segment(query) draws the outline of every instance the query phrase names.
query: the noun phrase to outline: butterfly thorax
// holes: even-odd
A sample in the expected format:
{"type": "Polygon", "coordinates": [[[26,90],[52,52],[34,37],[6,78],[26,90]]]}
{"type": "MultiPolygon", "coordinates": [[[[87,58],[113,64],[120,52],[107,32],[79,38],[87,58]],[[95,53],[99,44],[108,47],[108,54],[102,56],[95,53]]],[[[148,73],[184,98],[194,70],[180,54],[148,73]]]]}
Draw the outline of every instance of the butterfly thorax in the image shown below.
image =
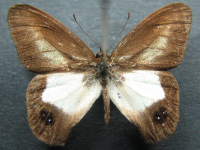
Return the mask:
{"type": "Polygon", "coordinates": [[[109,60],[110,56],[107,52],[106,59],[107,64],[104,66],[103,61],[103,54],[100,50],[100,52],[96,54],[97,62],[96,71],[97,75],[96,73],[96,79],[99,79],[102,86],[105,86],[107,83],[107,78],[109,75],[109,67],[110,69],[108,62],[109,64],[108,58],[109,60]]]}

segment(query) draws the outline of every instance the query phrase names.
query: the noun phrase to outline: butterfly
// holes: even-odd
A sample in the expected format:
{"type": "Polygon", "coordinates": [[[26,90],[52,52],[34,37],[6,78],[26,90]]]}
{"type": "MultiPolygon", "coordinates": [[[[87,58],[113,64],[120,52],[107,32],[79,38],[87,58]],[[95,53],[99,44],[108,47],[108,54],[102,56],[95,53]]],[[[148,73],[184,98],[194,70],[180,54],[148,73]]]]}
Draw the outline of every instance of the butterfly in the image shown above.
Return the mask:
{"type": "Polygon", "coordinates": [[[110,117],[110,99],[129,121],[137,126],[145,142],[150,143],[154,143],[162,140],[174,133],[179,119],[179,89],[177,81],[174,77],[168,70],[178,66],[183,59],[192,21],[192,13],[189,7],[182,3],[173,3],[159,9],[148,16],[143,20],[125,36],[109,56],[107,53],[105,63],[103,61],[103,55],[101,51],[95,56],[82,40],[66,27],[57,20],[48,14],[32,6],[24,4],[15,5],[10,8],[8,14],[8,22],[10,31],[20,59],[24,67],[37,74],[29,84],[26,95],[27,99],[28,121],[31,129],[36,137],[48,144],[53,145],[65,145],[72,128],[81,120],[101,94],[103,94],[105,114],[105,121],[108,122],[110,117]]]}

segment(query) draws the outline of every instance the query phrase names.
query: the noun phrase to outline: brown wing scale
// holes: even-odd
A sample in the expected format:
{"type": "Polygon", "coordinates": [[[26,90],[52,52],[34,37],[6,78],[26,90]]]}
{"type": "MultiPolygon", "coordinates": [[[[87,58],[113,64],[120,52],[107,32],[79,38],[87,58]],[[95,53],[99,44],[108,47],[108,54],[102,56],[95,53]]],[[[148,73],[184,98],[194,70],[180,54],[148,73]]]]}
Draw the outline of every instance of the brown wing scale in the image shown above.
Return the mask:
{"type": "Polygon", "coordinates": [[[110,62],[118,63],[122,65],[129,62],[136,64],[135,69],[163,70],[167,70],[171,68],[176,67],[182,61],[185,51],[186,45],[190,30],[192,18],[192,13],[189,7],[182,3],[175,3],[163,7],[154,12],[148,16],[126,35],[114,50],[111,55],[110,62]]]}
{"type": "Polygon", "coordinates": [[[173,75],[166,71],[159,71],[158,74],[160,78],[161,84],[164,90],[166,96],[165,99],[159,101],[155,103],[151,106],[147,108],[144,112],[139,113],[136,118],[138,118],[132,123],[135,123],[138,127],[146,143],[154,143],[165,139],[169,136],[175,132],[179,119],[179,89],[178,84],[176,80],[173,76],[173,75]]]}
{"type": "Polygon", "coordinates": [[[77,63],[81,64],[86,67],[89,63],[95,62],[96,58],[92,52],[85,44],[82,40],[66,27],[57,20],[48,14],[32,6],[24,4],[19,5],[15,5],[10,8],[8,14],[8,22],[12,37],[15,43],[19,57],[22,63],[28,70],[39,73],[61,71],[67,71],[71,70],[70,65],[76,66],[74,65],[77,63]]]}

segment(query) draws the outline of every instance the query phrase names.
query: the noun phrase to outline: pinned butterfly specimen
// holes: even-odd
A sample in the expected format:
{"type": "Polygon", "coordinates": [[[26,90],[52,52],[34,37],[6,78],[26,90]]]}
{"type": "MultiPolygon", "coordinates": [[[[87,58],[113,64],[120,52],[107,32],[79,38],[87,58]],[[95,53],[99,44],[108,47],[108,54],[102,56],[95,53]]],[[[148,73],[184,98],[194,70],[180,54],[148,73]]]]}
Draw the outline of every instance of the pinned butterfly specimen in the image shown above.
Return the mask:
{"type": "Polygon", "coordinates": [[[105,63],[103,63],[103,54],[100,52],[95,56],[82,40],[66,27],[54,18],[46,13],[32,6],[23,4],[19,5],[15,5],[10,8],[8,14],[8,24],[20,59],[25,68],[37,74],[29,84],[26,95],[27,99],[28,119],[30,127],[35,135],[41,140],[51,145],[65,145],[70,133],[72,127],[76,125],[85,115],[102,92],[105,106],[105,121],[108,122],[110,116],[109,112],[110,98],[124,116],[131,122],[137,126],[140,131],[142,136],[147,143],[152,143],[160,141],[168,137],[175,131],[179,118],[179,88],[176,80],[168,70],[179,65],[183,58],[190,29],[192,17],[191,9],[186,5],[181,3],[174,3],[161,8],[151,14],[142,21],[125,36],[110,55],[106,55],[105,63]]]}

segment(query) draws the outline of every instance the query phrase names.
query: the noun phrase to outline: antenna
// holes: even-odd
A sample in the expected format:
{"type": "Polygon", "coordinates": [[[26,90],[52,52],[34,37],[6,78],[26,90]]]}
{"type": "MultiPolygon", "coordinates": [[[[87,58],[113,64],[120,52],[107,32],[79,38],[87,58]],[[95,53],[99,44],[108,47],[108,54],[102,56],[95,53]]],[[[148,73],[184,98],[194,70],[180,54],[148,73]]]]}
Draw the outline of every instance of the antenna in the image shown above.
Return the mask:
{"type": "Polygon", "coordinates": [[[94,43],[101,49],[101,47],[88,35],[81,26],[76,19],[75,14],[73,14],[74,19],[79,26],[82,30],[94,43]]]}
{"type": "Polygon", "coordinates": [[[115,40],[111,45],[108,51],[109,51],[118,38],[124,29],[130,17],[130,13],[128,11],[128,16],[127,20],[122,29],[115,40]]]}

